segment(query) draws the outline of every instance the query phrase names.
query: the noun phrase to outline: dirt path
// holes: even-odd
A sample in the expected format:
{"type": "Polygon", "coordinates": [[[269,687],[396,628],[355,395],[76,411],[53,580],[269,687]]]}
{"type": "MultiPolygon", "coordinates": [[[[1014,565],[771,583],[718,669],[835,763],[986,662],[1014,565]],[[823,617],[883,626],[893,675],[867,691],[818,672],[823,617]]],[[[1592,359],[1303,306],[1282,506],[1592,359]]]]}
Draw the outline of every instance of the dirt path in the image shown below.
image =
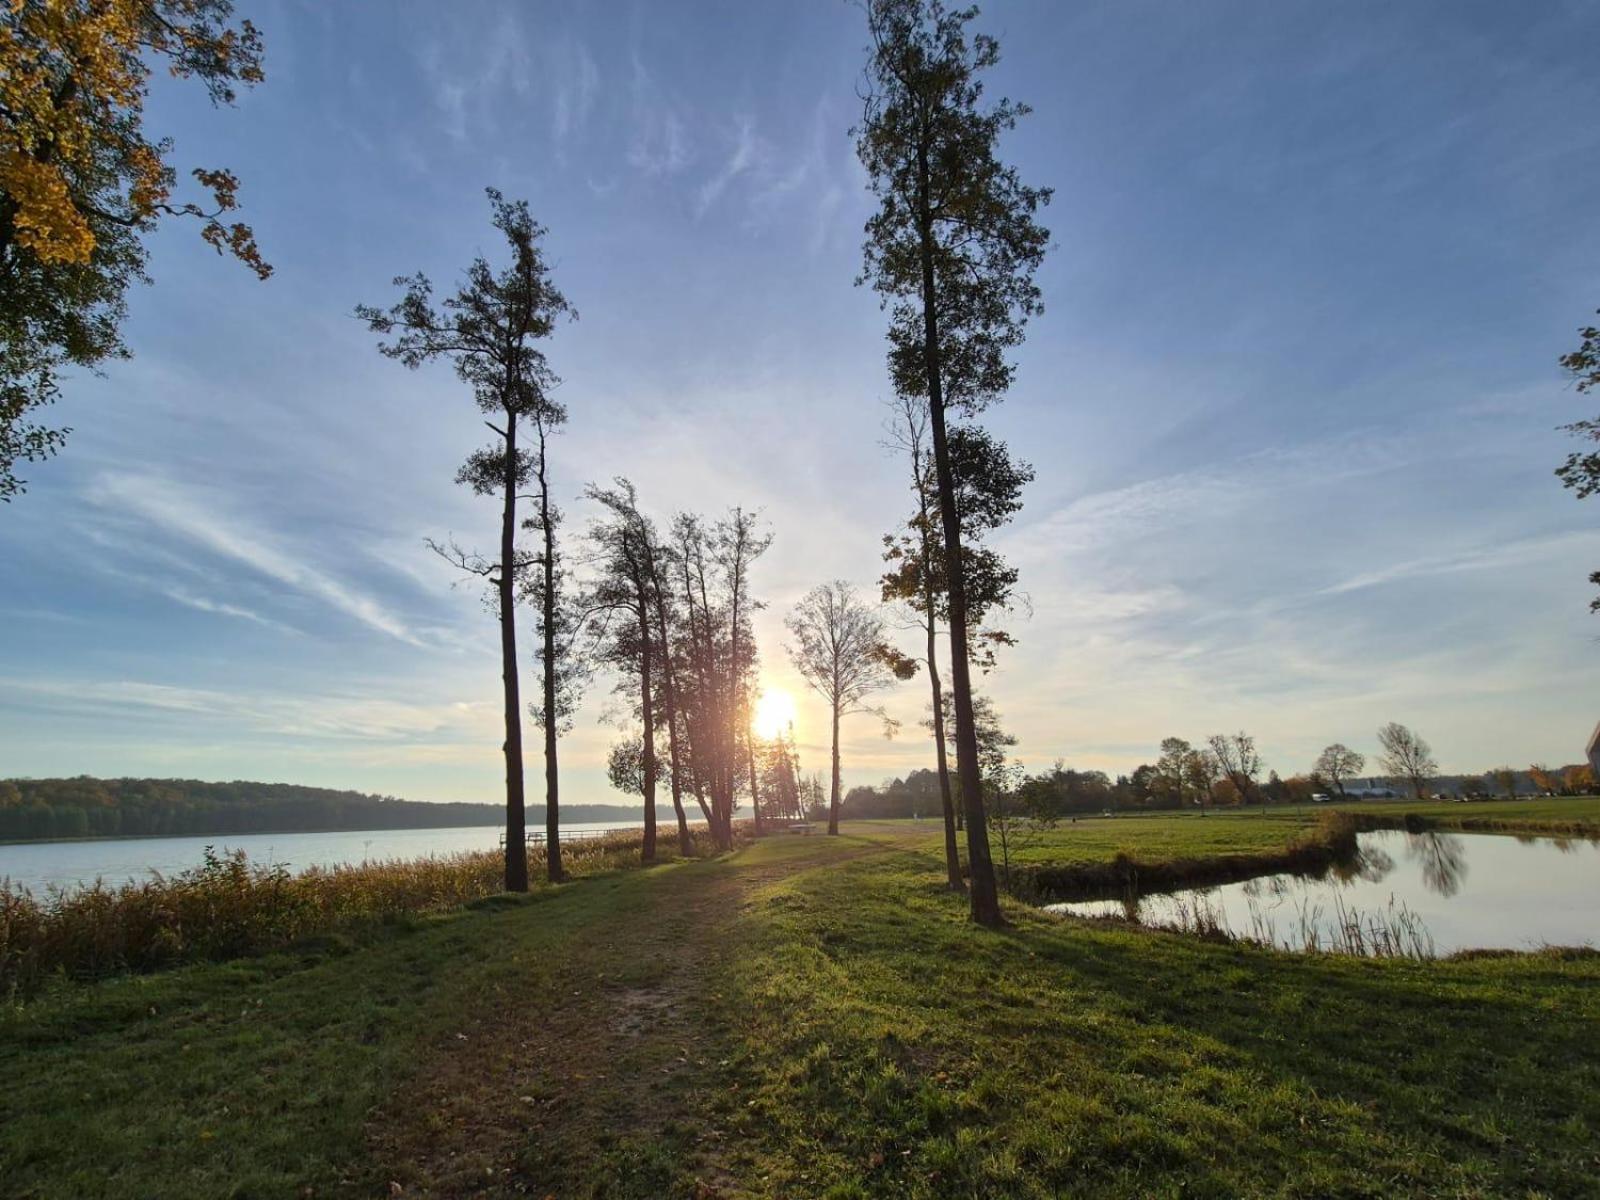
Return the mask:
{"type": "Polygon", "coordinates": [[[394,1196],[656,1196],[693,1178],[690,1194],[706,1198],[738,1196],[740,1188],[719,1170],[719,1118],[737,1101],[719,1067],[718,1046],[724,1031],[703,1004],[718,966],[735,950],[727,934],[742,910],[754,906],[766,883],[862,852],[819,841],[811,846],[756,847],[723,859],[579,883],[596,893],[571,899],[592,904],[594,916],[552,948],[526,993],[488,998],[441,1044],[423,1048],[415,1073],[370,1123],[369,1148],[394,1196]]]}

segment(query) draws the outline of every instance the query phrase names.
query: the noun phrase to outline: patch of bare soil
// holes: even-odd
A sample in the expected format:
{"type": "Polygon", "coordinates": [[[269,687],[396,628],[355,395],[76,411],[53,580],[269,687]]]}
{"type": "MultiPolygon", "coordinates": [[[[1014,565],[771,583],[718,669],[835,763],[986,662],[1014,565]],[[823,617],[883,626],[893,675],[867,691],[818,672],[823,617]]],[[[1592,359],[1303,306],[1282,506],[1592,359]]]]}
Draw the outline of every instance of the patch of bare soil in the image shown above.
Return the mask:
{"type": "Polygon", "coordinates": [[[808,865],[793,859],[756,868],[687,866],[640,878],[621,907],[604,908],[604,928],[581,927],[549,953],[548,968],[521,990],[489,996],[442,1042],[426,1049],[411,1077],[369,1123],[369,1151],[394,1197],[657,1195],[650,1171],[673,1176],[675,1193],[713,1200],[742,1192],[715,1164],[722,1157],[716,1119],[707,1117],[707,1100],[724,1097],[731,1084],[719,1075],[716,1031],[699,1010],[709,971],[727,950],[726,930],[761,883],[808,865]]]}

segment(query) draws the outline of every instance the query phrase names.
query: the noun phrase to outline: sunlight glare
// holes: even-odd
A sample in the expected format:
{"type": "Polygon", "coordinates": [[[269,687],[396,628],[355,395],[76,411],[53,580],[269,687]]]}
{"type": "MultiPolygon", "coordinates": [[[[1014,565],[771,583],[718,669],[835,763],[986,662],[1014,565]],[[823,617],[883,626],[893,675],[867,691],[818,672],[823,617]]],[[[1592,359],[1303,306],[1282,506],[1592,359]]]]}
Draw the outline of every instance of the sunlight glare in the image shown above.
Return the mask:
{"type": "Polygon", "coordinates": [[[786,731],[795,719],[795,704],[793,698],[785,691],[770,688],[764,690],[757,704],[752,724],[757,737],[771,739],[786,731]]]}

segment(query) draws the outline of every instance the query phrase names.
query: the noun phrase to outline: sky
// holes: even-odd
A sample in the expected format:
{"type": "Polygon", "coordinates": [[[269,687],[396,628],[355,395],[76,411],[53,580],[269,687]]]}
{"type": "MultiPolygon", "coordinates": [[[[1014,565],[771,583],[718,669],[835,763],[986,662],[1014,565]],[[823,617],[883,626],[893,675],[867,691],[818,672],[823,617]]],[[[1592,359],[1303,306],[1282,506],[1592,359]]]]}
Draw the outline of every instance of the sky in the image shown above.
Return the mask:
{"type": "MultiPolygon", "coordinates": [[[[906,466],[885,448],[884,318],[871,291],[853,286],[870,199],[851,144],[866,34],[859,9],[845,3],[329,4],[238,0],[265,36],[267,82],[217,111],[196,88],[158,81],[148,118],[181,167],[228,165],[275,276],[264,284],[177,225],[152,238],[151,285],[130,295],[129,360],[71,381],[54,415],[75,431],[60,458],[28,468],[29,491],[0,512],[0,776],[121,775],[288,781],[439,800],[501,796],[498,633],[478,594],[426,549],[428,536],[492,547],[499,514],[451,481],[485,431],[448,368],[411,372],[381,356],[351,310],[394,300],[393,277],[422,270],[444,289],[477,253],[497,253],[483,188],[526,199],[544,226],[555,279],[580,314],[547,345],[571,419],[552,454],[571,539],[582,536],[585,483],[629,476],[652,515],[758,507],[776,540],[755,573],[764,686],[795,694],[803,766],[826,768],[826,714],[786,661],[782,617],[810,586],[837,577],[872,592],[883,537],[909,513],[906,466]]],[[[1556,426],[1595,414],[1556,366],[1600,300],[1600,130],[1591,50],[1600,16],[1589,3],[989,2],[977,24],[1003,45],[988,88],[1034,107],[1002,149],[1028,183],[1055,188],[1042,293],[1009,397],[984,418],[1037,472],[1017,521],[993,542],[1019,567],[1028,605],[1010,625],[1019,643],[983,681],[1030,770],[1057,760],[1116,773],[1154,759],[1161,738],[1247,730],[1280,774],[1302,771],[1334,740],[1374,755],[1377,727],[1398,720],[1424,735],[1446,772],[1577,760],[1600,712],[1600,618],[1586,611],[1600,557],[1600,502],[1576,503],[1551,473],[1573,446],[1556,426]]],[[[867,717],[845,723],[847,785],[931,765],[921,678],[883,697],[903,728],[892,741],[867,717]]],[[[564,743],[564,798],[626,804],[603,778],[616,705],[600,680],[564,743]]],[[[541,799],[540,758],[529,751],[530,801],[541,799]]]]}

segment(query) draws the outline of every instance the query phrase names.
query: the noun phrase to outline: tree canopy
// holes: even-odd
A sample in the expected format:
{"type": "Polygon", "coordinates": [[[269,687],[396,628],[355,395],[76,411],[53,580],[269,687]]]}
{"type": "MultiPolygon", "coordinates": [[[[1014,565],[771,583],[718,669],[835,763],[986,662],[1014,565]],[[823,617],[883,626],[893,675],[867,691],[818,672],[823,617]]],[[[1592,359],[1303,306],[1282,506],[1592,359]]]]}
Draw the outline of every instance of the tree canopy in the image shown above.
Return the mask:
{"type": "MultiPolygon", "coordinates": [[[[1580,500],[1600,493],[1600,417],[1592,420],[1581,420],[1563,427],[1565,431],[1578,438],[1595,444],[1596,448],[1587,451],[1570,453],[1564,463],[1556,472],[1564,487],[1572,489],[1580,500]]],[[[1561,365],[1575,377],[1575,388],[1580,393],[1586,393],[1600,384],[1600,328],[1588,326],[1578,331],[1582,340],[1579,348],[1562,357],[1561,365]]],[[[1590,581],[1600,587],[1600,569],[1589,576],[1590,581]]],[[[1591,611],[1600,612],[1600,596],[1591,601],[1591,611]]]]}
{"type": "Polygon", "coordinates": [[[261,35],[248,20],[234,23],[231,0],[14,0],[0,7],[0,499],[10,499],[24,487],[14,472],[19,460],[36,461],[57,452],[68,431],[39,424],[36,413],[58,397],[63,368],[94,369],[107,360],[129,355],[121,336],[128,284],[146,281],[144,239],[164,217],[194,218],[204,239],[220,252],[237,258],[264,280],[271,272],[248,225],[223,219],[238,206],[239,180],[227,169],[194,167],[189,173],[206,200],[180,198],[171,141],[152,137],[145,127],[145,106],[153,64],[162,63],[173,77],[198,79],[214,104],[232,104],[237,89],[263,80],[261,35]]]}

